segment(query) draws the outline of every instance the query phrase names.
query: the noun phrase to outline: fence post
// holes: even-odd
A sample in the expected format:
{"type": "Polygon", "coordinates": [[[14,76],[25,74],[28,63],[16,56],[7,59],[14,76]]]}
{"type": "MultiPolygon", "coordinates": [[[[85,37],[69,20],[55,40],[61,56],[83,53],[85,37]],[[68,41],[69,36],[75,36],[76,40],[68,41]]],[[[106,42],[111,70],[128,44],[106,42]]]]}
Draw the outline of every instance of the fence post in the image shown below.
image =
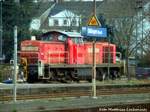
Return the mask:
{"type": "Polygon", "coordinates": [[[13,90],[13,101],[16,102],[17,100],[16,101],[16,96],[17,86],[16,88],[17,81],[16,83],[17,77],[17,26],[15,26],[14,29],[14,73],[13,77],[14,75],[13,80],[13,85],[14,83],[13,90]]]}

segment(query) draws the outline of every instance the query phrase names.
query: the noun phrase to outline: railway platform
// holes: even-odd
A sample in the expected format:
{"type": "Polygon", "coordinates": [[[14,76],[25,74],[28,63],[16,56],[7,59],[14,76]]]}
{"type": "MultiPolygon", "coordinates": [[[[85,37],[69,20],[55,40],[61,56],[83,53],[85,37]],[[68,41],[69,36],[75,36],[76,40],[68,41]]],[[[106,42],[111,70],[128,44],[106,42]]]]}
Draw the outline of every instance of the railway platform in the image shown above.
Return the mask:
{"type": "MultiPolygon", "coordinates": [[[[109,107],[117,105],[121,105],[138,104],[145,104],[149,105],[146,107],[138,106],[133,108],[130,106],[126,108],[115,108],[117,109],[124,112],[123,109],[127,112],[128,112],[129,108],[131,111],[131,108],[133,112],[138,112],[137,110],[139,110],[139,112],[148,112],[150,111],[150,93],[146,93],[144,94],[133,94],[127,95],[129,94],[117,95],[103,95],[96,98],[98,99],[93,99],[92,97],[88,97],[72,98],[53,99],[49,100],[39,100],[21,101],[17,101],[16,103],[12,102],[10,102],[0,103],[0,112],[62,112],[67,112],[67,110],[83,109],[94,108],[99,108],[99,110],[95,112],[107,111],[106,110],[111,109],[106,107],[109,107]]],[[[73,112],[72,110],[71,112],[73,112]]]]}

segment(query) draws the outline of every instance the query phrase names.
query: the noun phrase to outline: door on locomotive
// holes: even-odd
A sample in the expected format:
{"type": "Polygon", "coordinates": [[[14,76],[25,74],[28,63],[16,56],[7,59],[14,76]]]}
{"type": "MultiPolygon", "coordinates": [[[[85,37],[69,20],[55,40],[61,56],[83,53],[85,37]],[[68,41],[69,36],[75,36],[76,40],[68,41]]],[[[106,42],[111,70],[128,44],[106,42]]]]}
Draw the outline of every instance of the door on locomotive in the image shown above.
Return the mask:
{"type": "MultiPolygon", "coordinates": [[[[60,52],[64,52],[64,57],[63,57],[65,61],[63,62],[66,64],[83,64],[84,62],[83,56],[84,52],[83,36],[82,38],[81,34],[75,32],[71,32],[57,31],[51,31],[47,33],[46,33],[41,36],[41,40],[45,42],[46,40],[46,42],[50,42],[56,45],[54,46],[51,46],[51,50],[52,53],[56,52],[56,51],[60,53],[60,52]],[[62,43],[64,45],[62,49],[62,46],[58,45],[59,44],[62,43]],[[57,48],[55,47],[58,46],[57,48]],[[54,48],[53,50],[52,47],[54,48]]],[[[59,58],[59,56],[57,60],[61,59],[59,58]]],[[[59,64],[59,62],[58,62],[55,64],[59,64]]],[[[60,54],[59,55],[60,57],[60,54]]]]}

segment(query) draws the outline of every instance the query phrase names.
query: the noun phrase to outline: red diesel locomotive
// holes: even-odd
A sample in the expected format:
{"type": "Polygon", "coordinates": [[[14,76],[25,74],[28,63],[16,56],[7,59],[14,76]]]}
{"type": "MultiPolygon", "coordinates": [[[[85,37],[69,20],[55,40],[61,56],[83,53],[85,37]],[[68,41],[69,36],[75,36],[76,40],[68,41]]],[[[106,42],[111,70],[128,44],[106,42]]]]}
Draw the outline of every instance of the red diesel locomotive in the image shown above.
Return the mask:
{"type": "MultiPolygon", "coordinates": [[[[82,79],[86,80],[91,81],[92,75],[93,53],[93,46],[92,42],[89,42],[83,41],[83,36],[80,35],[80,33],[73,32],[55,31],[50,31],[40,36],[40,40],[26,40],[21,42],[20,58],[21,62],[20,66],[21,70],[24,74],[25,79],[29,82],[33,82],[41,80],[55,80],[59,81],[64,82],[71,80],[72,81],[73,80],[78,81],[82,79]]],[[[116,45],[108,43],[109,42],[96,42],[95,52],[96,62],[96,67],[97,79],[101,81],[106,74],[107,76],[107,72],[108,66],[110,70],[111,76],[115,76],[119,74],[121,66],[120,64],[116,63],[116,45]],[[108,64],[110,61],[109,65],[108,64]]]]}

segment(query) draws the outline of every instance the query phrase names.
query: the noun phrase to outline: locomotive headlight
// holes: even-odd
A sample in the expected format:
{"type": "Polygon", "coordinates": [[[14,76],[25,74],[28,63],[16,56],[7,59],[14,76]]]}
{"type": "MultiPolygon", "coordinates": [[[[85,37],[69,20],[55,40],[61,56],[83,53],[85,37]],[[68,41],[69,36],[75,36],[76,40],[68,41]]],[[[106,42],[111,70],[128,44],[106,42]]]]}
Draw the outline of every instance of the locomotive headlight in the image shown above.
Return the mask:
{"type": "Polygon", "coordinates": [[[41,53],[42,57],[44,54],[45,53],[41,53]]]}

